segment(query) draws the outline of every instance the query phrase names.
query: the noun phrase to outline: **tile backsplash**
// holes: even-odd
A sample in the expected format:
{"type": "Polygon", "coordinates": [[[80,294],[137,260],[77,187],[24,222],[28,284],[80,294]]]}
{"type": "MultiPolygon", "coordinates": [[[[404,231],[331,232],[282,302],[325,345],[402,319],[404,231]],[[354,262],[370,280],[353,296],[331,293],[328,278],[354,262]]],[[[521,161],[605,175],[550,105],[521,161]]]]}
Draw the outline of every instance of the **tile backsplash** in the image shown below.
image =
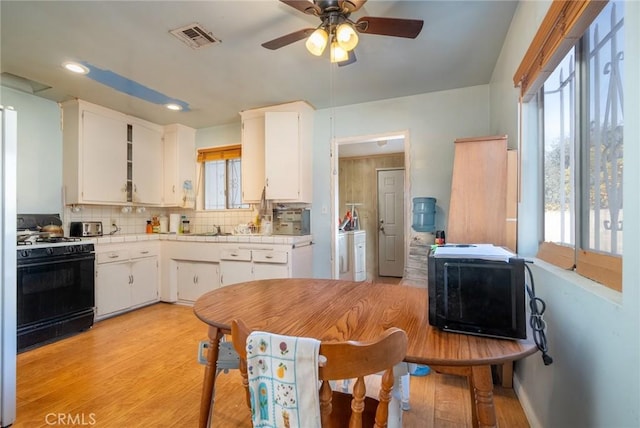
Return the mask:
{"type": "Polygon", "coordinates": [[[89,205],[65,207],[63,222],[65,231],[69,231],[70,222],[77,221],[101,221],[103,225],[103,232],[106,236],[112,232],[117,235],[145,234],[146,223],[153,215],[166,216],[176,213],[186,216],[190,223],[191,233],[204,233],[214,231],[214,226],[220,226],[222,233],[231,233],[238,224],[244,224],[254,220],[258,211],[253,209],[245,210],[202,211],[168,208],[143,207],[99,206],[89,205]],[[118,231],[113,225],[117,225],[118,231]]]}

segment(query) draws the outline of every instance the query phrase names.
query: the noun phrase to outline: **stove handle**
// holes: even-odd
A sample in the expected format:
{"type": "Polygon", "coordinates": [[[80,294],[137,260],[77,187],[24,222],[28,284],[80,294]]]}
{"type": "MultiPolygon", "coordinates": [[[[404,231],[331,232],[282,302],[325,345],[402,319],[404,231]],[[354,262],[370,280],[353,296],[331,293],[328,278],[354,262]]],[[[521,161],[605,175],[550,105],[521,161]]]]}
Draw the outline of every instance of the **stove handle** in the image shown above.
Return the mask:
{"type": "Polygon", "coordinates": [[[22,261],[16,265],[18,268],[27,267],[31,267],[47,265],[83,261],[95,261],[95,254],[91,254],[83,257],[74,256],[70,257],[65,257],[54,260],[51,260],[51,258],[45,257],[32,262],[28,261],[22,261]]]}

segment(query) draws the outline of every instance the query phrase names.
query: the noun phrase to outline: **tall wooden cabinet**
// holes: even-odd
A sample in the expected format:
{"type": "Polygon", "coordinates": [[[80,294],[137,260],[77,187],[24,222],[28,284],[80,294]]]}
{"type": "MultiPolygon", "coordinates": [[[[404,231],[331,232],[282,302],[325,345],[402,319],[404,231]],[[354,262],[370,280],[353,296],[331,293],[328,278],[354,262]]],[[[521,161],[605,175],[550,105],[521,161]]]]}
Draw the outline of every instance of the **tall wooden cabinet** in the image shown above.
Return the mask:
{"type": "Polygon", "coordinates": [[[451,194],[446,241],[453,243],[489,243],[516,251],[517,220],[517,159],[516,152],[509,153],[506,136],[483,137],[456,139],[455,144],[451,194]]]}

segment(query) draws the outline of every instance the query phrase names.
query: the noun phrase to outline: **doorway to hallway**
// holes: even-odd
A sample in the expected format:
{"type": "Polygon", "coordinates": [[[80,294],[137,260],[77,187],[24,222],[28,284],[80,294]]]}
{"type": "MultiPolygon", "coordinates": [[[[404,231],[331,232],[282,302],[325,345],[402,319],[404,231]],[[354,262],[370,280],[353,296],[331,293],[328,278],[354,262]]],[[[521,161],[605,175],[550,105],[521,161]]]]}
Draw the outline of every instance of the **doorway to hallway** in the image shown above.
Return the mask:
{"type": "MultiPolygon", "coordinates": [[[[371,281],[379,277],[378,260],[378,221],[377,170],[404,169],[404,194],[409,195],[409,131],[399,132],[345,138],[332,141],[332,156],[331,183],[331,213],[338,223],[354,205],[358,213],[360,230],[366,231],[366,280],[371,281]]],[[[338,242],[340,234],[337,227],[332,235],[332,270],[334,279],[340,277],[340,258],[338,242]]],[[[404,229],[410,224],[410,219],[404,219],[404,229]]],[[[404,217],[411,207],[404,206],[404,217]]],[[[399,256],[404,267],[405,256],[399,256]]],[[[403,230],[400,235],[405,236],[409,230],[403,230]]],[[[408,254],[408,247],[402,252],[408,254]]]]}

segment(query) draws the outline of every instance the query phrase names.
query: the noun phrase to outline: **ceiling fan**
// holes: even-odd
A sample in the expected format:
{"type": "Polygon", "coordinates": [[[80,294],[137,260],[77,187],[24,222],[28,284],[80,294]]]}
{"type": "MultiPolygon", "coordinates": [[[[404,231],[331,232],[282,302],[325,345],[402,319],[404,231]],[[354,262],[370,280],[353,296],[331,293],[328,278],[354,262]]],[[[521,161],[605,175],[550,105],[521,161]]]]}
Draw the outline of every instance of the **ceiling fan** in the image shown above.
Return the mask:
{"type": "Polygon", "coordinates": [[[305,28],[269,41],[261,45],[268,49],[275,50],[300,40],[307,38],[306,47],[311,53],[317,56],[321,55],[329,44],[331,61],[341,66],[350,64],[356,61],[354,49],[358,42],[358,33],[371,34],[408,38],[417,38],[423,26],[423,20],[363,16],[355,22],[349,18],[352,13],[358,11],[368,0],[279,0],[283,3],[304,13],[316,16],[321,20],[321,24],[315,28],[305,28]]]}

